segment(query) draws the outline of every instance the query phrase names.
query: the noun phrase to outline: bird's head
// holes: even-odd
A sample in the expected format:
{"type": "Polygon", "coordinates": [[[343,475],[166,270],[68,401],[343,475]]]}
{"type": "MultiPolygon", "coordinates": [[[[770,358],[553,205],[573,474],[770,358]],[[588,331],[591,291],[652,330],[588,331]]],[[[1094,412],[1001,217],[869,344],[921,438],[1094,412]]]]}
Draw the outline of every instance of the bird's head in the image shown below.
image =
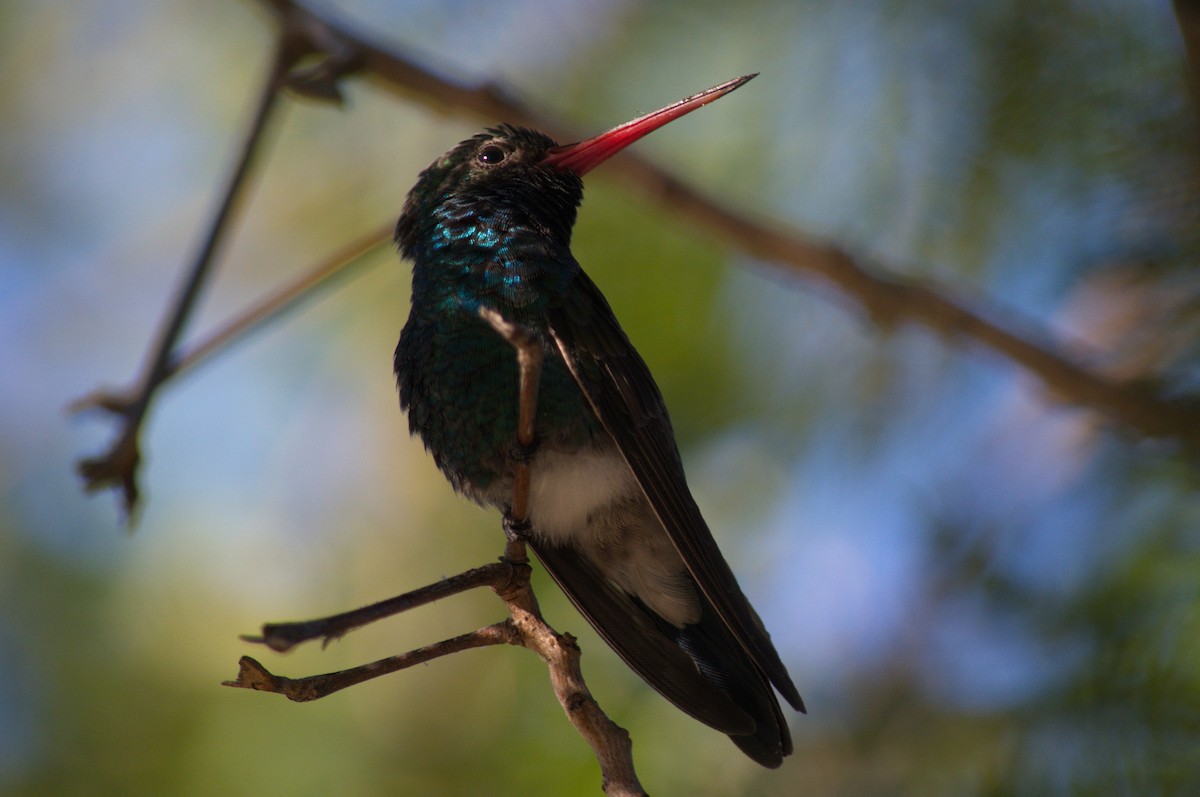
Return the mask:
{"type": "Polygon", "coordinates": [[[486,222],[506,228],[518,220],[525,225],[534,224],[547,233],[568,241],[582,193],[582,180],[574,171],[547,166],[547,153],[558,144],[547,135],[531,129],[502,125],[484,131],[460,143],[424,170],[408,196],[396,229],[396,240],[405,256],[412,258],[414,247],[439,231],[439,225],[467,225],[486,222]]]}
{"type": "Polygon", "coordinates": [[[504,125],[486,130],[458,144],[423,171],[407,199],[396,229],[396,241],[405,257],[413,257],[415,247],[435,231],[438,225],[475,222],[478,217],[502,225],[514,221],[505,215],[520,215],[519,222],[568,243],[582,193],[582,176],[646,134],[738,88],[756,75],[750,74],[722,84],[625,123],[602,134],[573,144],[559,145],[547,135],[531,129],[504,125]]]}

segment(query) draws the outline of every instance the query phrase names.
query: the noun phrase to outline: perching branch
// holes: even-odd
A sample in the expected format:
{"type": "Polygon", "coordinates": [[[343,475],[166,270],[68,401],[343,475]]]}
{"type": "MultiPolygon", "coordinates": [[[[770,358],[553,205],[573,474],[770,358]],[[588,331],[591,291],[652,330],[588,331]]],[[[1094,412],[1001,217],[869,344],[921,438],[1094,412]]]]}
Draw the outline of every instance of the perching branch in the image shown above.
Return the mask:
{"type": "MultiPolygon", "coordinates": [[[[527,412],[525,408],[537,406],[543,351],[540,343],[528,329],[506,321],[500,313],[492,309],[484,307],[479,309],[479,315],[516,350],[519,369],[519,412],[517,442],[520,449],[515,458],[514,493],[513,504],[507,518],[509,525],[507,529],[509,540],[523,545],[522,532],[528,530],[528,504],[530,485],[530,459],[536,444],[535,435],[535,412],[527,412]]],[[[517,558],[524,559],[524,551],[522,547],[517,558]]]]}
{"type": "Polygon", "coordinates": [[[322,698],[348,687],[394,672],[444,656],[470,649],[500,644],[522,645],[510,621],[503,622],[408,652],[342,671],[294,679],[273,674],[252,657],[244,656],[239,660],[239,671],[236,680],[222,682],[223,685],[281,694],[295,702],[308,702],[322,698]]]}
{"type": "Polygon", "coordinates": [[[635,774],[629,734],[605,715],[588,690],[580,669],[580,652],[572,636],[559,634],[543,620],[532,588],[523,535],[528,532],[530,465],[536,444],[535,420],[542,361],[542,344],[529,330],[505,320],[499,313],[483,307],[479,315],[514,347],[519,367],[519,409],[512,506],[503,519],[508,542],[501,560],[379,603],[334,616],[302,622],[265,624],[260,637],[243,636],[246,641],[261,643],[281,653],[302,642],[320,638],[325,644],[358,627],[472,589],[488,585],[504,602],[510,617],[504,621],[405,653],[346,670],[295,679],[273,674],[248,655],[240,660],[238,677],[224,685],[282,694],[296,702],[311,701],[374,678],[464,650],[501,644],[523,646],[535,652],[548,666],[552,687],[569,720],[595,753],[601,769],[604,793],[626,797],[645,794],[635,774]]]}
{"type": "Polygon", "coordinates": [[[365,607],[320,619],[300,622],[264,624],[261,636],[244,635],[242,640],[265,645],[275,652],[287,652],[300,643],[321,638],[324,646],[357,628],[463,592],[488,585],[499,594],[504,594],[520,583],[521,575],[515,570],[525,563],[505,558],[499,562],[472,569],[458,575],[398,596],[365,607]]]}

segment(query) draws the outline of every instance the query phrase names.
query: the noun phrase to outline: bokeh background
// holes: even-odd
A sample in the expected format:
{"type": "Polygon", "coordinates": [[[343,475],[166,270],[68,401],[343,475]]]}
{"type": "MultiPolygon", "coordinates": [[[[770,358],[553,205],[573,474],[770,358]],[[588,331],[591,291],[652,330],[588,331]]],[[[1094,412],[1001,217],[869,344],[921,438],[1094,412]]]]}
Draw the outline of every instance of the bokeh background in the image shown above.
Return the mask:
{"type": "MultiPolygon", "coordinates": [[[[597,794],[595,761],[561,716],[536,657],[511,648],[473,651],[308,704],[222,687],[260,622],[322,615],[371,602],[495,558],[502,546],[497,518],[456,498],[408,432],[392,386],[390,355],[407,310],[409,269],[385,249],[340,289],[175,384],[156,406],[144,438],[146,507],[135,535],[125,534],[112,496],[83,496],[72,463],[105,447],[113,428],[104,418],[68,416],[66,403],[96,387],[131,380],[227,173],[272,47],[273,25],[256,3],[236,0],[108,0],[96,3],[0,3],[0,795],[170,795],[597,794]]],[[[693,488],[727,554],[778,643],[811,712],[794,718],[797,751],[779,772],[759,771],[722,737],[677,713],[628,672],[545,580],[537,581],[549,620],[582,638],[585,674],[605,710],[632,732],[640,775],[652,794],[793,795],[1200,794],[1200,517],[1195,464],[1171,446],[1109,428],[1090,412],[1060,404],[1011,362],[916,328],[880,328],[837,291],[744,258],[598,171],[591,176],[574,246],[655,372],[671,407],[693,488]]],[[[927,278],[1018,326],[1028,319],[1071,341],[1072,352],[1111,375],[1163,377],[1180,396],[1197,390],[1200,278],[1196,278],[1197,131],[1179,31],[1169,3],[1146,0],[731,2],[347,0],[335,4],[345,19],[465,81],[500,80],[538,108],[595,132],[734,75],[762,71],[752,85],[636,145],[698,186],[751,212],[827,238],[894,272],[927,278]]],[[[395,217],[420,168],[489,121],[439,114],[351,80],[345,108],[289,100],[194,329],[203,332],[348,239],[395,217]]],[[[490,623],[501,615],[490,595],[468,595],[263,663],[288,676],[341,669],[490,623]]]]}

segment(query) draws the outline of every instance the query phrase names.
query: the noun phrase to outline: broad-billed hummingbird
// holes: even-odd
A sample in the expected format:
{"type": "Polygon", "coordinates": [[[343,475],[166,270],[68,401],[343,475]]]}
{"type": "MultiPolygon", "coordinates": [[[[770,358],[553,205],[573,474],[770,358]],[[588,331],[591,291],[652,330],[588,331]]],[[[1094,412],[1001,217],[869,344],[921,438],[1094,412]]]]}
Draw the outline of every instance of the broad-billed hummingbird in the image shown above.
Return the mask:
{"type": "Polygon", "coordinates": [[[585,173],[647,133],[742,86],[753,74],[725,83],[583,141],[561,146],[541,132],[501,124],[460,143],[424,170],[408,196],[396,229],[396,243],[414,268],[410,314],[393,359],[402,403],[411,425],[457,492],[507,513],[512,503],[518,410],[518,364],[512,348],[479,313],[485,307],[531,332],[544,350],[531,469],[528,542],[543,565],[581,613],[633,670],[684,712],[726,734],[755,762],[776,768],[793,746],[772,685],[799,711],[804,705],[765,629],[720,552],[688,488],[665,404],[648,368],[619,325],[607,301],[570,252],[570,242],[585,173]]]}

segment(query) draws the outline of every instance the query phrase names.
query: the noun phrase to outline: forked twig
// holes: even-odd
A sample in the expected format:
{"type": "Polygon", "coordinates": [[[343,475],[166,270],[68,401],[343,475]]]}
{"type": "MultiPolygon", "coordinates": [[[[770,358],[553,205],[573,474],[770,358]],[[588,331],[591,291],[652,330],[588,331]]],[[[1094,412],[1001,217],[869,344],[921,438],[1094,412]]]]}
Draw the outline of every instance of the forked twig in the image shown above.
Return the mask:
{"type": "Polygon", "coordinates": [[[514,347],[519,367],[517,450],[513,454],[514,482],[512,505],[503,520],[508,543],[501,560],[369,606],[324,618],[302,622],[264,624],[261,636],[243,638],[282,652],[308,640],[321,639],[327,643],[358,627],[483,585],[492,588],[506,604],[509,619],[424,647],[346,670],[300,678],[277,676],[252,657],[241,657],[238,676],[224,685],[282,694],[297,703],[315,700],[364,681],[468,649],[503,644],[519,645],[535,652],[546,663],[554,692],[572,724],[593,750],[601,767],[602,785],[606,794],[632,797],[645,794],[633,767],[631,737],[602,711],[588,689],[581,673],[579,648],[571,636],[556,633],[543,619],[531,586],[525,547],[528,522],[531,461],[536,447],[535,422],[543,353],[542,342],[528,329],[508,321],[495,310],[482,308],[479,315],[514,347]]]}
{"type": "Polygon", "coordinates": [[[281,89],[292,66],[313,48],[285,31],[279,36],[275,54],[259,94],[256,110],[242,143],[236,163],[209,226],[175,299],[165,316],[137,386],[123,391],[99,391],[74,403],[73,410],[100,409],[120,417],[120,432],[106,453],[79,461],[77,468],[89,492],[120,486],[126,518],[132,523],[138,505],[140,493],[136,474],[140,463],[139,438],[141,427],[158,389],[170,373],[175,348],[209,277],[215,257],[243,191],[281,89]]]}

